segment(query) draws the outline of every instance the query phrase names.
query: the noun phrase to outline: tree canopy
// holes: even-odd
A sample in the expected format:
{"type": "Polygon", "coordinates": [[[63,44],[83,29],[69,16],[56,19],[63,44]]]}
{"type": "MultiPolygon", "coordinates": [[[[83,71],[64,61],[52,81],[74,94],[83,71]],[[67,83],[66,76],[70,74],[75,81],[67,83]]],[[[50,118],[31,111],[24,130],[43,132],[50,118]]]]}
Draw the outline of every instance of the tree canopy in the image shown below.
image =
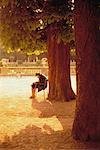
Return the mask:
{"type": "Polygon", "coordinates": [[[42,50],[46,51],[46,43],[47,37],[46,33],[49,26],[49,25],[57,23],[57,25],[59,28],[59,33],[58,31],[59,36],[65,40],[70,40],[71,37],[72,39],[73,31],[73,23],[72,12],[73,5],[70,0],[69,1],[65,0],[22,0],[11,0],[13,1],[7,0],[1,0],[0,3],[0,43],[5,49],[9,51],[16,50],[16,51],[20,49],[25,51],[30,52],[37,50],[41,51],[42,50]]]}

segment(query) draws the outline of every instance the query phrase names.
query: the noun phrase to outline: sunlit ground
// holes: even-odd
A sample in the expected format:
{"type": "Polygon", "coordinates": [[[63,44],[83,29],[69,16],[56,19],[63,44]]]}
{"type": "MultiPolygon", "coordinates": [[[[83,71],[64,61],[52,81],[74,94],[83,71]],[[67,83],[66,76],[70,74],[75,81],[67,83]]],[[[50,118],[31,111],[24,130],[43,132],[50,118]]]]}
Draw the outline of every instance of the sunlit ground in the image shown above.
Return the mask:
{"type": "MultiPolygon", "coordinates": [[[[52,103],[46,100],[48,90],[47,88],[45,92],[42,91],[36,94],[36,100],[32,100],[28,98],[31,96],[31,85],[37,78],[27,76],[29,77],[0,77],[0,140],[2,141],[5,135],[6,137],[7,135],[11,137],[12,135],[17,134],[28,125],[33,125],[41,128],[41,132],[45,132],[48,134],[50,134],[51,130],[55,131],[63,130],[64,127],[62,125],[57,116],[64,115],[66,118],[66,107],[64,110],[65,104],[61,104],[59,105],[58,103],[55,105],[52,103]],[[49,127],[48,129],[49,126],[51,129],[50,131],[49,127]]],[[[72,87],[75,92],[76,90],[76,83],[75,76],[71,76],[72,83],[72,87]]],[[[70,118],[68,123],[68,120],[66,124],[70,126],[72,123],[72,118],[70,118]]],[[[68,111],[67,109],[67,115],[68,113],[69,109],[68,111]]],[[[67,104],[70,105],[72,104],[67,104]]]]}

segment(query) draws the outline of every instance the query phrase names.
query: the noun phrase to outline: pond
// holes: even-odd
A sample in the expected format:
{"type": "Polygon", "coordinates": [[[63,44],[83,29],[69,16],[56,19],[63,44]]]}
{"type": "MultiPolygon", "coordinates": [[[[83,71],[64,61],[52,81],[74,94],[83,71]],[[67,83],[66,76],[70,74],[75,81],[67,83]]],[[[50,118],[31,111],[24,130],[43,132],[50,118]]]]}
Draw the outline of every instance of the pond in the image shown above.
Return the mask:
{"type": "MultiPolygon", "coordinates": [[[[9,76],[4,76],[0,77],[0,100],[10,98],[29,98],[31,94],[31,84],[37,80],[38,80],[37,77],[29,76],[24,76],[20,77],[14,76],[13,77],[9,76]]],[[[72,86],[73,89],[76,93],[76,80],[75,76],[71,76],[72,86]]]]}
{"type": "Polygon", "coordinates": [[[38,78],[36,78],[32,76],[26,76],[20,77],[14,76],[12,77],[8,76],[10,77],[6,76],[8,77],[0,77],[0,99],[3,98],[7,98],[22,97],[29,97],[31,94],[31,84],[38,78]]]}

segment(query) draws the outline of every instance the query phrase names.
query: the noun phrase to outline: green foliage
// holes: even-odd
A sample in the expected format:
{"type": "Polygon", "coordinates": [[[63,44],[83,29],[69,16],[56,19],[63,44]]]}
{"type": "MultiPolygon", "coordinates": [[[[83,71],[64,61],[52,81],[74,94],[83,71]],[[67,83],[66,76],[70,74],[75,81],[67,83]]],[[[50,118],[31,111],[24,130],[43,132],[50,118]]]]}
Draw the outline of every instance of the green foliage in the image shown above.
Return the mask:
{"type": "Polygon", "coordinates": [[[16,50],[20,48],[21,49],[27,49],[32,48],[35,43],[36,38],[36,36],[34,40],[34,35],[32,35],[32,31],[36,29],[37,24],[35,21],[33,24],[32,16],[29,15],[27,11],[27,10],[24,5],[19,5],[18,1],[13,1],[13,6],[12,3],[9,1],[8,1],[5,6],[3,0],[2,3],[0,11],[0,30],[1,30],[0,34],[2,45],[7,49],[11,48],[12,50],[16,50]]]}
{"type": "Polygon", "coordinates": [[[0,3],[0,40],[3,47],[7,50],[9,49],[14,50],[23,49],[23,51],[32,52],[37,51],[35,50],[42,51],[46,51],[46,43],[47,37],[46,32],[49,25],[57,23],[59,28],[58,35],[59,33],[59,37],[66,41],[70,41],[70,40],[73,36],[72,26],[72,22],[70,22],[69,16],[72,16],[71,3],[71,1],[63,0],[46,0],[48,1],[40,0],[1,0],[0,3]],[[43,21],[41,23],[40,19],[41,20],[43,21]]]}

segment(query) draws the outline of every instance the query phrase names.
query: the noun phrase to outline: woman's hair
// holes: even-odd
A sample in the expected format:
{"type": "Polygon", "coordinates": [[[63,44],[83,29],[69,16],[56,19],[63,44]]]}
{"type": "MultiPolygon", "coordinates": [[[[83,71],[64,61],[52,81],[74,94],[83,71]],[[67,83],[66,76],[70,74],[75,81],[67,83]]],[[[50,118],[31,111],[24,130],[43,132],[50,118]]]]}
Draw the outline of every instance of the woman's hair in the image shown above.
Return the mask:
{"type": "Polygon", "coordinates": [[[34,74],[37,76],[41,74],[39,73],[34,74]]]}

